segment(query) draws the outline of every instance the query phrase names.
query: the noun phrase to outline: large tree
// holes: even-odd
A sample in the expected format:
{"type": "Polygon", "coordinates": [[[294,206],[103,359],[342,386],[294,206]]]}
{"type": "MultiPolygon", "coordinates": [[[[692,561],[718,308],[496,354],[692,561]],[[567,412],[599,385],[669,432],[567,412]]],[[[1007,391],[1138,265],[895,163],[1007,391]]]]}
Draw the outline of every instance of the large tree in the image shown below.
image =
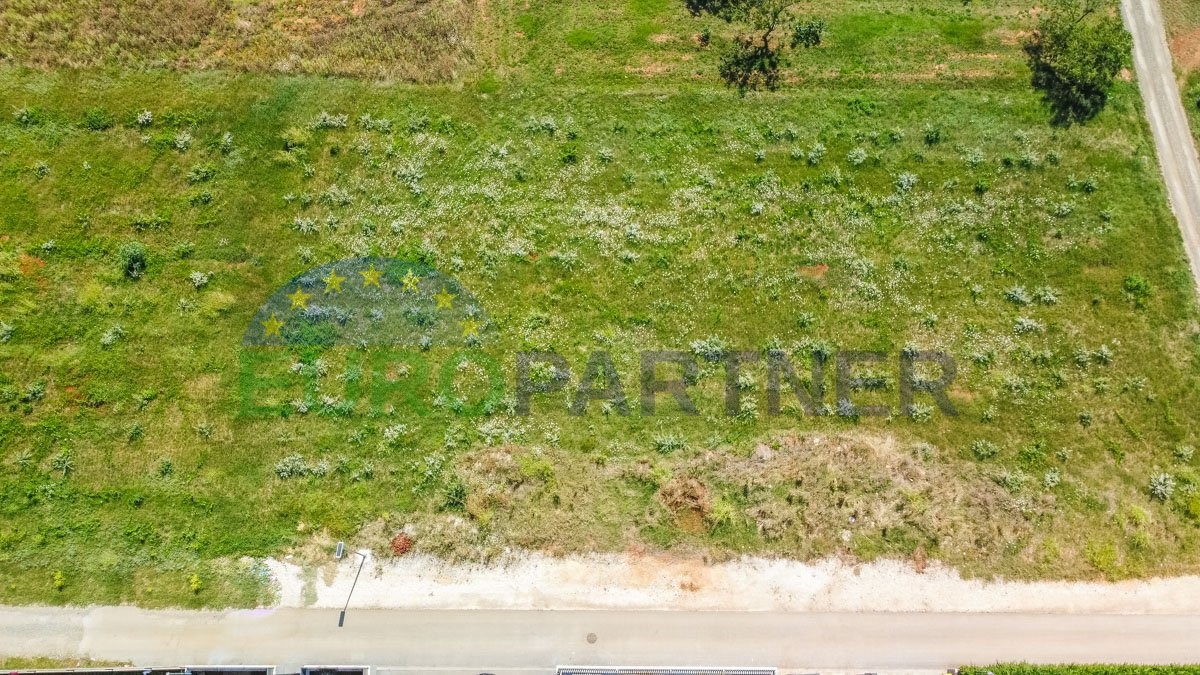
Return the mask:
{"type": "Polygon", "coordinates": [[[773,89],[777,87],[785,56],[785,49],[819,46],[824,30],[824,22],[817,20],[802,20],[791,14],[788,0],[684,0],[685,5],[694,16],[706,14],[722,19],[727,23],[746,26],[750,31],[738,35],[722,49],[719,72],[726,83],[743,91],[762,88],[773,89]]]}
{"type": "Polygon", "coordinates": [[[1085,122],[1096,116],[1105,106],[1117,75],[1129,62],[1133,41],[1117,16],[1113,0],[1053,0],[1050,7],[1041,15],[1037,27],[1024,45],[1032,72],[1032,85],[1043,93],[1044,100],[1051,110],[1053,123],[1063,125],[1085,122]]]}

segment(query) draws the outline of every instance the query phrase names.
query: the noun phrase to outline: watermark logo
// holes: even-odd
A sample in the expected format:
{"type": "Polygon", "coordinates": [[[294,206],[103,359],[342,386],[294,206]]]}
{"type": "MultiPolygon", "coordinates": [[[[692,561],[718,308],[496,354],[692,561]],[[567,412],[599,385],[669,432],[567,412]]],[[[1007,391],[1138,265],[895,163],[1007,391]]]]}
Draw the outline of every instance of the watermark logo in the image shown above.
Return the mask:
{"type": "Polygon", "coordinates": [[[378,257],[359,257],[327,264],[298,275],[275,292],[261,307],[245,332],[242,343],[246,346],[286,346],[331,347],[335,345],[362,347],[383,345],[427,350],[434,346],[480,346],[490,326],[487,316],[472,294],[455,279],[421,262],[378,257]]]}
{"type": "Polygon", "coordinates": [[[916,408],[916,396],[923,396],[949,417],[957,414],[947,393],[956,375],[955,362],[948,354],[907,349],[896,354],[833,349],[741,351],[702,342],[690,350],[644,350],[632,355],[585,349],[577,364],[558,351],[500,351],[501,337],[476,299],[459,281],[421,262],[378,257],[341,260],[304,272],[283,285],[262,305],[244,334],[239,384],[243,416],[319,413],[340,416],[398,412],[420,416],[440,407],[456,415],[481,415],[504,410],[522,416],[557,408],[577,417],[587,415],[590,409],[620,416],[699,415],[695,397],[702,374],[725,372],[721,408],[710,412],[735,417],[755,416],[763,393],[767,416],[780,415],[786,407],[814,417],[831,414],[852,417],[929,414],[928,403],[916,408]],[[898,406],[854,402],[865,395],[889,390],[898,395],[898,406]],[[762,392],[746,392],[744,382],[753,368],[765,382],[762,392]],[[898,378],[880,376],[878,368],[894,363],[898,378]],[[340,361],[337,375],[331,374],[333,360],[340,361]]]}

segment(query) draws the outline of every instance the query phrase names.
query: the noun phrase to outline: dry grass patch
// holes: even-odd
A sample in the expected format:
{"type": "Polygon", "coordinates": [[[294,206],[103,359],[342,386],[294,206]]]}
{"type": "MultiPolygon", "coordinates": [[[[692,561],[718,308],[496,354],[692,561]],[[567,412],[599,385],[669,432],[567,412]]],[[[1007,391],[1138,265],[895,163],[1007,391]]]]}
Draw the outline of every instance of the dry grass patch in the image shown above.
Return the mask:
{"type": "Polygon", "coordinates": [[[0,54],[5,60],[36,67],[119,65],[128,67],[223,68],[235,70],[295,72],[434,82],[452,80],[471,64],[476,3],[465,0],[392,0],[327,2],[303,4],[271,0],[232,3],[221,0],[136,0],[125,3],[105,3],[94,0],[66,3],[31,0],[12,0],[4,5],[0,27],[0,54]]]}

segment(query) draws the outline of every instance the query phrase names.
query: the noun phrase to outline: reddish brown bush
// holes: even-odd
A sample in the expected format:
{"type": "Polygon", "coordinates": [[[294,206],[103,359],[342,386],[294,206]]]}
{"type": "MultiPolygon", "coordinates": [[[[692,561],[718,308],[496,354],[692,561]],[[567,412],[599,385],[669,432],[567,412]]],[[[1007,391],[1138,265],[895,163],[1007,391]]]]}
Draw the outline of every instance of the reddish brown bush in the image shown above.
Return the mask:
{"type": "Polygon", "coordinates": [[[412,547],[414,542],[409,536],[403,533],[398,533],[390,542],[392,551],[394,556],[401,556],[408,552],[412,547]]]}

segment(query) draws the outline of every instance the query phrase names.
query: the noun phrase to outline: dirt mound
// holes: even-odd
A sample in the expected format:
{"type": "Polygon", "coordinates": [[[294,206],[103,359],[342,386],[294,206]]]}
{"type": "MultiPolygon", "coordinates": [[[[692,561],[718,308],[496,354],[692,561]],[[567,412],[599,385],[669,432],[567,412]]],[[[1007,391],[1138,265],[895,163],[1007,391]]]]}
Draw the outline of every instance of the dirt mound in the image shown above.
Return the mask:
{"type": "Polygon", "coordinates": [[[1171,51],[1176,64],[1185,74],[1190,73],[1200,67],[1200,28],[1179,34],[1171,40],[1171,51]]]}

